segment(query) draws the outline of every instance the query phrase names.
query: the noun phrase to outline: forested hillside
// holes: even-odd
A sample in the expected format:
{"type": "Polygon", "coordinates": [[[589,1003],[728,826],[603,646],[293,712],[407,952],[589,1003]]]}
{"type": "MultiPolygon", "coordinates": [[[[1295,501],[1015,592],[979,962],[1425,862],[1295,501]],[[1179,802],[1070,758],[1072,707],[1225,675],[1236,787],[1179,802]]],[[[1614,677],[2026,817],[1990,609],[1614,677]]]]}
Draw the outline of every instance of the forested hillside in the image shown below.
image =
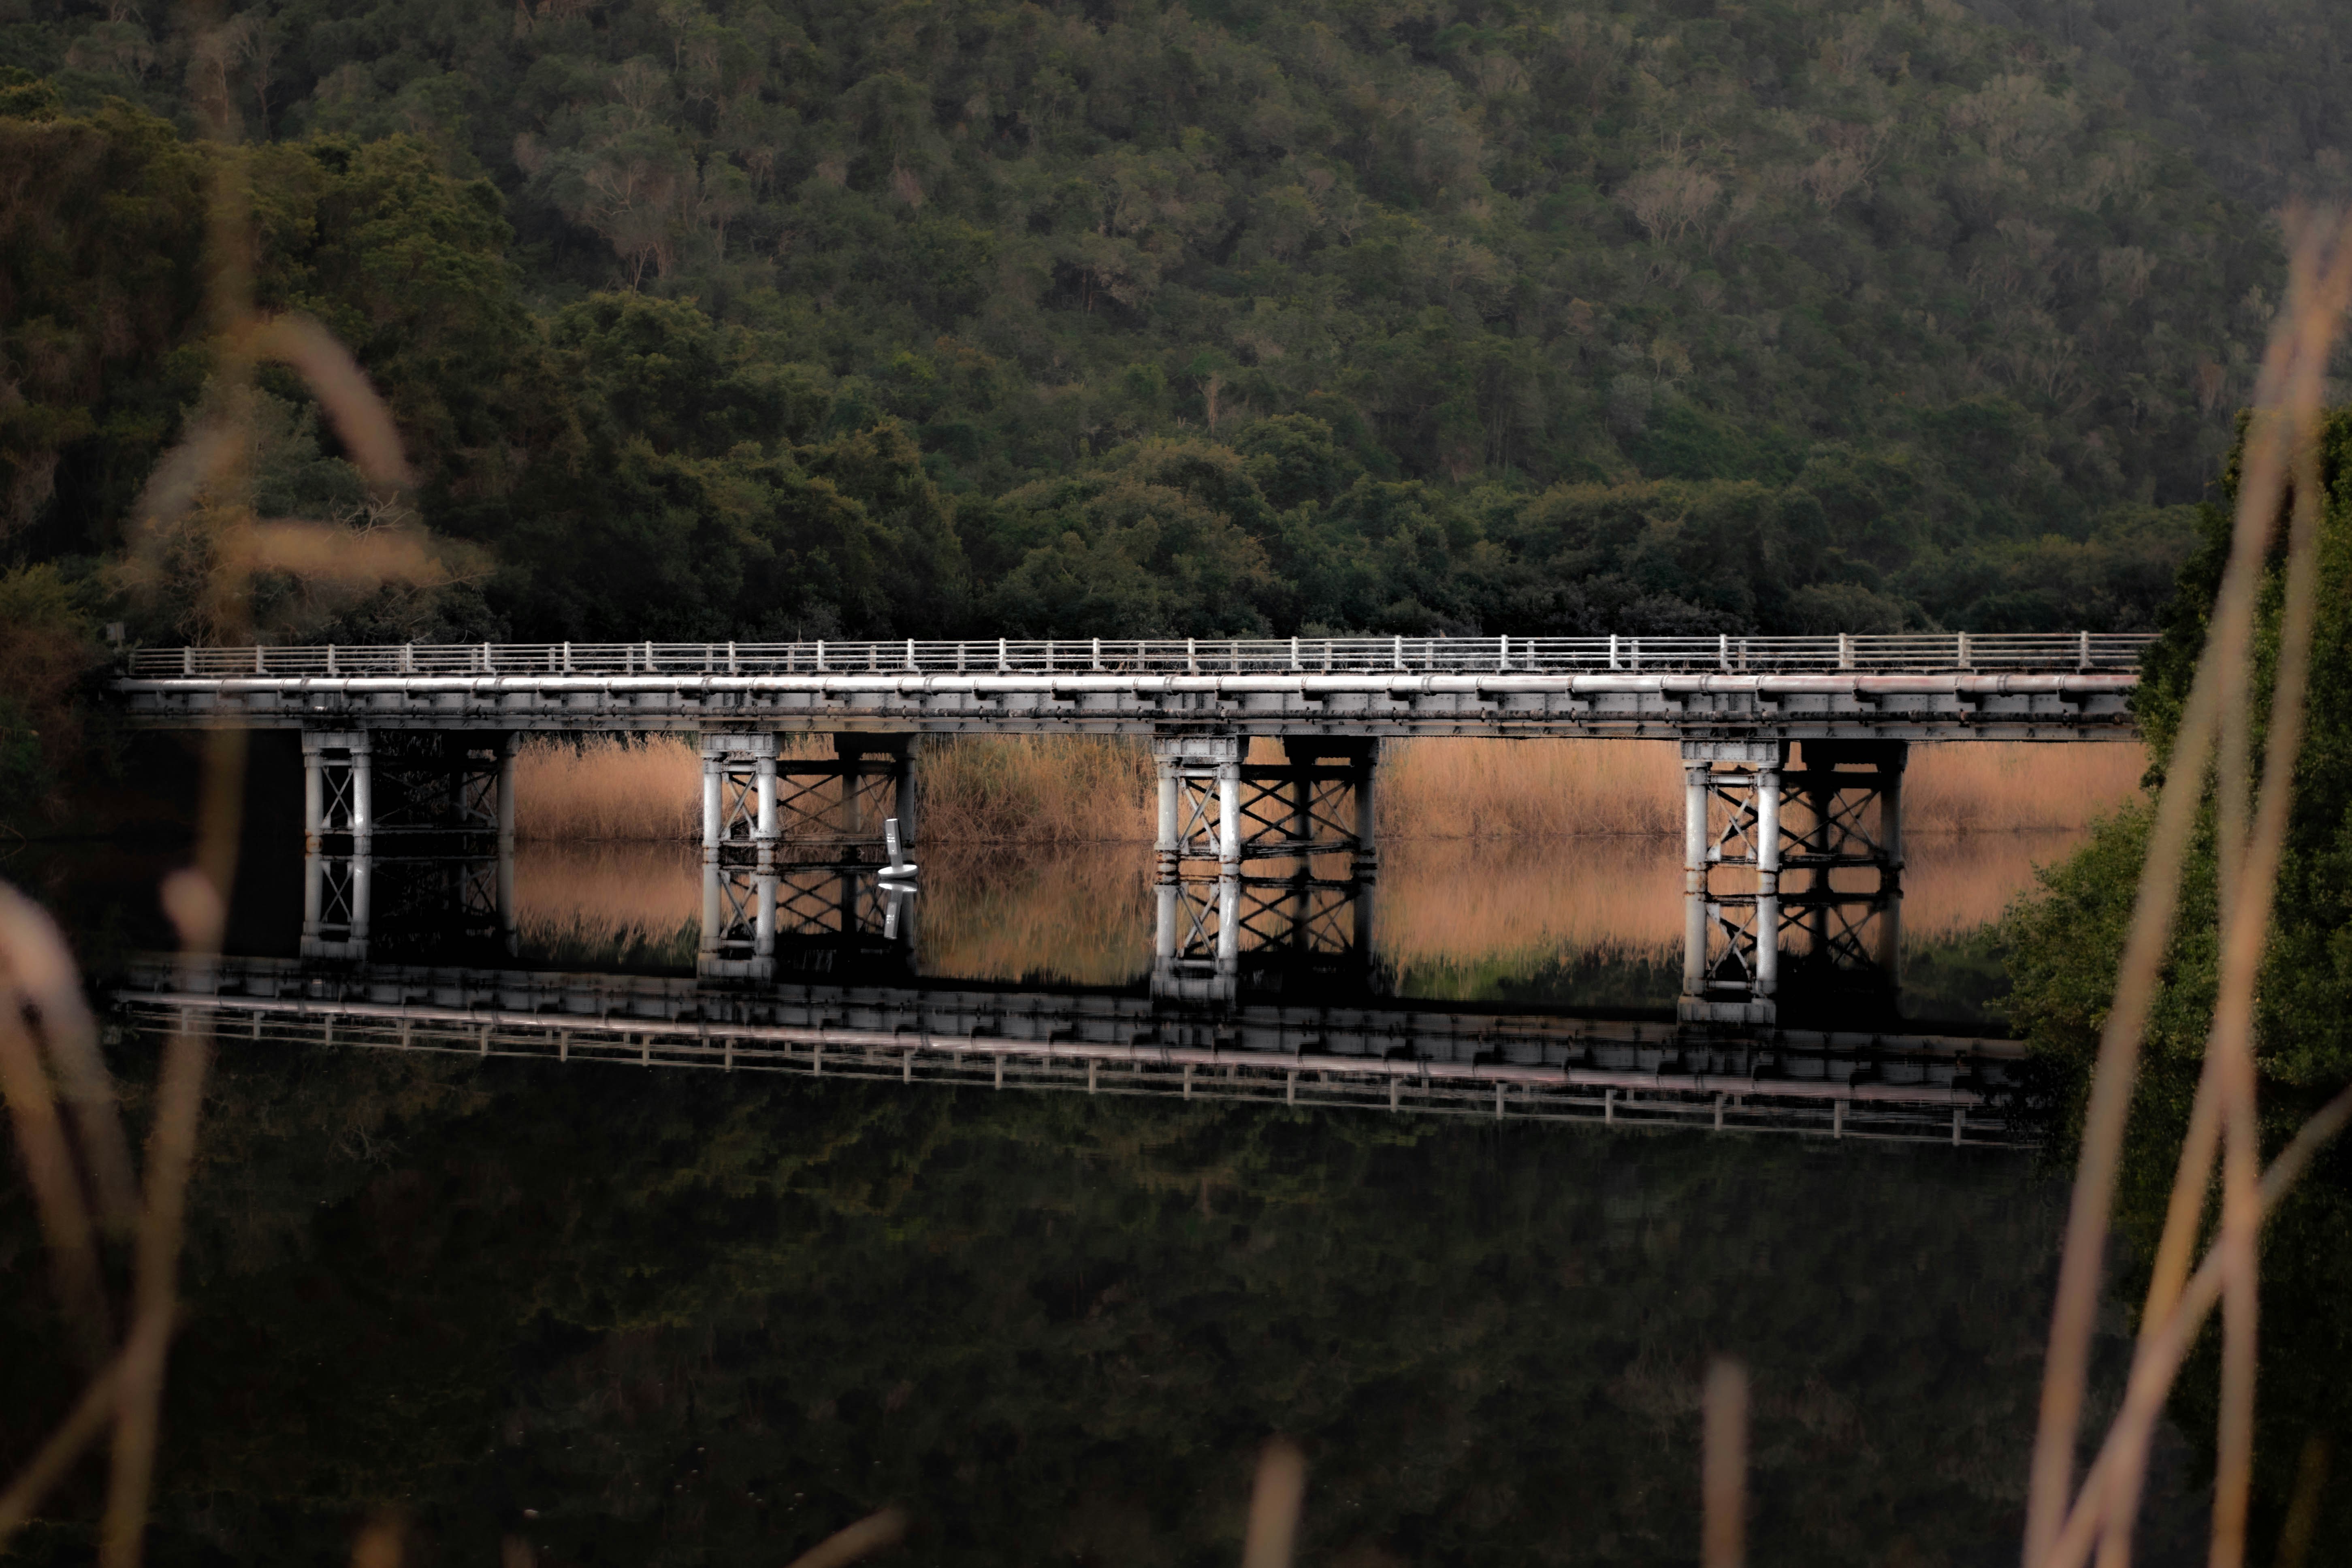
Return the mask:
{"type": "MultiPolygon", "coordinates": [[[[537,0],[507,9],[415,0],[265,0],[198,36],[131,5],[22,0],[2,8],[0,367],[5,552],[84,569],[137,531],[142,486],[205,395],[212,348],[199,306],[205,150],[185,134],[191,81],[227,91],[246,122],[266,307],[313,311],[352,345],[401,417],[420,483],[402,505],[474,550],[452,591],[325,610],[263,584],[256,607],[272,635],[743,636],[1020,632],[1790,630],[2149,625],[2194,534],[2188,509],[2217,473],[2280,276],[2266,216],[2231,194],[2230,127],[2190,135],[2123,58],[1979,19],[1949,0],[1573,5],[845,5],[827,0],[537,0]]],[[[383,517],[288,377],[256,437],[264,510],[367,522],[383,517]]],[[[153,584],[128,613],[151,637],[204,629],[186,597],[153,584]]]]}
{"type": "Polygon", "coordinates": [[[2338,200],[2352,193],[2352,107],[2342,88],[2352,61],[2352,12],[2336,0],[1962,0],[1971,11],[1989,21],[2032,27],[2080,59],[2079,72],[2163,123],[2169,140],[2188,150],[2231,190],[2266,203],[2292,195],[2338,200]]]}

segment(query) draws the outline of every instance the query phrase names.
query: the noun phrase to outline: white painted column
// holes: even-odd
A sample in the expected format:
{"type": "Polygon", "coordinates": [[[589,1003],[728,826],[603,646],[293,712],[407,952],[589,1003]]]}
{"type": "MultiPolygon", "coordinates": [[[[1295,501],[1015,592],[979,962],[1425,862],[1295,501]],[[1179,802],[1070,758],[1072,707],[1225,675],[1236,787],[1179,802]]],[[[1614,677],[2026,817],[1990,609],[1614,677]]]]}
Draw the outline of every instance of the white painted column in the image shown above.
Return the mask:
{"type": "Polygon", "coordinates": [[[714,739],[707,734],[702,740],[702,835],[705,861],[716,861],[724,842],[723,788],[726,772],[725,758],[714,751],[714,739]]]}
{"type": "Polygon", "coordinates": [[[772,748],[767,753],[755,758],[756,819],[754,832],[755,842],[763,848],[773,847],[777,837],[778,796],[777,788],[777,760],[772,748]]]}
{"type": "Polygon", "coordinates": [[[373,819],[371,736],[363,731],[350,736],[353,854],[363,858],[371,852],[373,819]]]}
{"type": "Polygon", "coordinates": [[[1685,765],[1685,943],[1683,989],[1685,997],[1701,998],[1706,991],[1708,875],[1707,852],[1711,843],[1707,817],[1709,765],[1703,763],[1685,765]]]}
{"type": "Polygon", "coordinates": [[[1779,961],[1780,837],[1780,814],[1781,778],[1778,767],[1768,767],[1757,772],[1754,787],[1757,874],[1755,913],[1756,993],[1758,1000],[1769,1002],[1777,994],[1779,961]]]}
{"type": "Polygon", "coordinates": [[[303,775],[303,842],[306,854],[314,855],[320,850],[324,829],[324,766],[317,734],[305,732],[301,739],[303,775]]]}
{"type": "Polygon", "coordinates": [[[1155,758],[1157,769],[1157,832],[1155,850],[1157,881],[1171,885],[1178,878],[1182,847],[1179,841],[1179,816],[1181,785],[1175,758],[1161,754],[1155,758]]]}
{"type": "Polygon", "coordinates": [[[720,952],[723,919],[721,895],[723,872],[713,854],[706,854],[701,875],[701,931],[699,952],[705,962],[717,958],[720,952]]]}
{"type": "Polygon", "coordinates": [[[1232,869],[1222,870],[1218,882],[1219,924],[1216,941],[1217,969],[1220,976],[1230,976],[1237,967],[1240,920],[1241,880],[1236,861],[1232,869]]]}
{"type": "Polygon", "coordinates": [[[776,937],[776,918],[775,910],[778,879],[772,869],[762,868],[754,879],[755,900],[753,928],[753,948],[755,959],[772,960],[776,937]]]}
{"type": "Polygon", "coordinates": [[[1160,879],[1154,888],[1155,902],[1154,952],[1158,959],[1173,959],[1178,948],[1181,886],[1172,878],[1160,879]]]}
{"type": "Polygon", "coordinates": [[[356,956],[364,956],[364,949],[356,944],[364,944],[369,938],[372,903],[372,857],[363,853],[354,854],[351,863],[351,919],[348,940],[356,946],[356,956]]]}
{"type": "Polygon", "coordinates": [[[1221,875],[1238,876],[1242,858],[1242,844],[1239,753],[1247,748],[1247,738],[1240,738],[1234,756],[1217,763],[1216,775],[1219,802],[1219,859],[1221,875]]]}

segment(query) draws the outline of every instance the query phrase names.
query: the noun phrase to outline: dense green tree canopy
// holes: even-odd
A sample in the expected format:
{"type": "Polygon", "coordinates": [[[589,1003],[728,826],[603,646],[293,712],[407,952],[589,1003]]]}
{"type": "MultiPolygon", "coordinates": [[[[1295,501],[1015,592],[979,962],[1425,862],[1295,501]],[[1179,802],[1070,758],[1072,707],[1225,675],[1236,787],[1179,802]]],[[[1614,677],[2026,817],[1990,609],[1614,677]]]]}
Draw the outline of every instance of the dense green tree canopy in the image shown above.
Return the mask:
{"type": "MultiPolygon", "coordinates": [[[[2352,1077],[2352,409],[2333,414],[2323,429],[2321,473],[2326,494],[2321,538],[2321,587],[2303,748],[2296,765],[2274,925],[2259,989],[2259,1052],[2264,1070],[2283,1081],[2322,1087],[2352,1077]]],[[[2048,878],[2044,895],[2015,914],[2016,1016],[2046,1045],[2084,1061],[2094,1049],[2130,910],[2150,808],[2142,803],[2102,827],[2084,849],[2048,878]]],[[[2148,1044],[2155,1058],[2182,1065],[2200,1061],[2217,983],[2215,847],[2210,811],[2189,862],[2179,928],[2148,1044]]],[[[2204,544],[2182,572],[2178,595],[2166,613],[2166,636],[2146,662],[2146,682],[2134,699],[2160,770],[2188,693],[2228,552],[2231,513],[2219,505],[2205,508],[2204,544]]],[[[2257,725],[2267,726],[2269,687],[2274,674],[2284,567],[2275,558],[2263,594],[2257,668],[2257,725]]]]}
{"type": "MultiPolygon", "coordinates": [[[[170,132],[193,72],[238,106],[263,237],[262,303],[316,313],[360,353],[418,454],[425,521],[488,546],[497,564],[442,606],[446,632],[557,636],[991,628],[1511,630],[2146,624],[2190,535],[2179,511],[2216,474],[2279,273],[2265,222],[2208,172],[2290,154],[2235,120],[2190,135],[2130,49],[2080,52],[2059,19],[1995,26],[1951,4],[1488,5],[847,5],[803,0],[544,0],[504,12],[403,0],[262,0],[203,34],[70,0],[30,0],[0,24],[6,135],[26,172],[0,220],[50,237],[6,254],[10,552],[104,551],[206,374],[195,287],[205,154],[170,132]],[[1163,483],[1171,463],[1228,479],[1163,483]]],[[[2290,28],[2237,46],[2263,59],[2312,46],[2290,28]]]]}

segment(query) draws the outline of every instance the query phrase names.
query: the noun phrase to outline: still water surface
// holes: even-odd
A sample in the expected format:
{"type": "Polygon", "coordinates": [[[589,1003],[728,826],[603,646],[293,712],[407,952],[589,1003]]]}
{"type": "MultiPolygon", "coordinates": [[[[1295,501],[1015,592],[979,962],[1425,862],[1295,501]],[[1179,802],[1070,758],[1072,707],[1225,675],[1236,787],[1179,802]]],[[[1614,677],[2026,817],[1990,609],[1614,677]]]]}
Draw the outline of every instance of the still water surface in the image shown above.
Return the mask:
{"type": "MultiPolygon", "coordinates": [[[[1698,1390],[1710,1355],[1740,1356],[1753,1375],[1753,1562],[1981,1563],[2012,1562],[2064,1186],[2032,1151],[1580,1125],[334,1049],[223,1039],[188,1257],[190,1314],[173,1367],[156,1561],[335,1561],[370,1517],[404,1520],[416,1562],[491,1563],[512,1540],[551,1563],[778,1562],[887,1502],[913,1517],[903,1562],[1233,1563],[1255,1454],[1269,1433],[1295,1436],[1310,1459],[1302,1560],[1322,1563],[1690,1563],[1697,1554],[1698,1390]]],[[[1387,850],[1365,995],[1669,1020],[1680,973],[1677,845],[1615,840],[1528,846],[1402,844],[1387,850]]],[[[390,921],[406,949],[304,960],[299,858],[266,847],[248,858],[234,946],[346,988],[392,963],[691,977],[703,913],[699,855],[660,848],[525,848],[513,865],[510,955],[390,921]]],[[[1153,968],[1148,851],[1119,846],[1056,854],[932,851],[889,984],[958,983],[1141,994],[1153,968]]],[[[1997,983],[1980,928],[2064,840],[1977,837],[1914,847],[1901,1027],[1986,1031],[1997,983]]],[[[8,1200],[7,1448],[20,1453],[70,1389],[19,1194],[8,1200]]],[[[89,951],[124,968],[154,929],[143,862],[89,858],[49,892],[89,951]]],[[[2191,1510],[2160,1494],[2147,1562],[2194,1541],[2191,1510]]],[[[34,1543],[35,1555],[87,1555],[69,1517],[34,1543]]]]}

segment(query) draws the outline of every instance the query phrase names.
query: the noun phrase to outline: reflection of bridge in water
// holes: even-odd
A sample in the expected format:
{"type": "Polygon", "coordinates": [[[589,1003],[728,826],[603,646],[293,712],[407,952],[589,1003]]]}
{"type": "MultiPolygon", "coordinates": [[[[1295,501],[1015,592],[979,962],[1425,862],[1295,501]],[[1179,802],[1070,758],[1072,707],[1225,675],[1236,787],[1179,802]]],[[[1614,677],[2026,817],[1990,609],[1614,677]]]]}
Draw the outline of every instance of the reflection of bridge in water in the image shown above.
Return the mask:
{"type": "Polygon", "coordinates": [[[917,901],[908,885],[880,876],[886,821],[917,846],[915,776],[924,735],[1090,731],[1149,737],[1159,773],[1154,991],[1166,999],[1233,1005],[1249,992],[1318,986],[1370,968],[1379,877],[1374,766],[1383,738],[1462,735],[1675,739],[1685,766],[1684,1021],[1741,1027],[1797,1018],[1810,1002],[1890,1016],[1900,977],[1904,762],[1912,741],[2136,739],[2126,703],[2143,637],[1956,635],[1790,638],[1365,638],[1156,642],[572,645],[140,650],[117,689],[141,724],[297,729],[302,735],[309,877],[306,952],[351,958],[437,900],[453,921],[493,933],[510,914],[510,878],[420,869],[447,849],[512,844],[514,748],[523,733],[691,731],[702,746],[705,877],[700,972],[709,979],[772,980],[831,954],[883,957],[911,943],[917,901]],[[780,736],[828,734],[832,756],[794,755],[780,736]],[[1280,761],[1253,759],[1252,737],[1279,742],[1280,761]]]}
{"type": "Polygon", "coordinates": [[[1974,1144],[2019,1142],[2019,1047],[2013,1042],[1765,1028],[1735,1030],[1363,997],[1351,1004],[1248,999],[1210,1005],[1134,988],[1003,988],[889,977],[742,982],[323,960],[226,959],[194,986],[170,959],[140,963],[115,995],[124,1016],[151,1028],[205,1022],[226,1045],[236,1042],[919,1081],[982,1088],[1025,1088],[1647,1126],[1678,1126],[1974,1144]]]}
{"type": "MultiPolygon", "coordinates": [[[[1685,842],[1682,1018],[1695,1025],[1821,1024],[1895,1027],[1901,973],[1901,749],[1865,742],[1802,742],[1797,765],[1770,773],[1689,769],[1693,832],[1685,842]],[[1761,846],[1777,839],[1781,854],[1768,891],[1721,886],[1725,871],[1761,878],[1761,846]]],[[[1154,995],[1209,1005],[1267,995],[1349,998],[1381,994],[1388,984],[1377,938],[1381,892],[1373,749],[1368,742],[1290,739],[1280,761],[1253,761],[1229,738],[1184,738],[1158,743],[1160,776],[1150,980],[1154,995]]],[[[913,748],[872,751],[862,738],[832,757],[783,757],[751,779],[709,771],[717,800],[702,858],[697,971],[707,979],[751,982],[838,973],[917,973],[921,900],[909,876],[889,874],[884,829],[914,827],[913,748]]],[[[325,959],[411,958],[445,952],[452,937],[488,962],[515,951],[513,847],[497,826],[498,805],[446,765],[416,770],[406,757],[374,781],[392,804],[371,836],[321,830],[304,861],[302,952],[325,959]]]]}
{"type": "MultiPolygon", "coordinates": [[[[194,988],[160,959],[141,968],[120,999],[151,1025],[201,1015],[226,1037],[251,1041],[769,1071],[1519,1117],[1993,1143],[2017,1140],[2018,1046],[1899,1032],[1884,1008],[1878,1028],[1790,1029],[1755,1010],[1633,1019],[1397,998],[1377,953],[1371,748],[1296,742],[1281,763],[1239,763],[1220,743],[1163,746],[1154,940],[1149,972],[1126,987],[997,986],[925,977],[919,970],[919,896],[888,876],[868,826],[882,811],[913,812],[907,750],[780,763],[772,796],[719,775],[721,824],[768,812],[771,834],[719,833],[700,861],[702,921],[693,977],[543,973],[519,966],[513,850],[465,766],[395,773],[396,824],[363,841],[329,832],[305,855],[299,959],[230,958],[194,988]]],[[[1847,776],[1808,758],[1794,792],[1831,800],[1798,842],[1823,870],[1857,829],[1835,804],[1847,776]]],[[[1832,945],[1819,973],[1885,988],[1893,977],[1832,945]]],[[[1891,931],[1897,892],[1880,886],[1862,893],[1891,931]]],[[[1705,890],[1685,890],[1701,921],[1723,919],[1705,890]]],[[[1873,1015],[1846,1004],[1824,1012],[1843,1021],[1873,1015]]],[[[1793,903],[1808,918],[1829,900],[1793,903]]]]}

